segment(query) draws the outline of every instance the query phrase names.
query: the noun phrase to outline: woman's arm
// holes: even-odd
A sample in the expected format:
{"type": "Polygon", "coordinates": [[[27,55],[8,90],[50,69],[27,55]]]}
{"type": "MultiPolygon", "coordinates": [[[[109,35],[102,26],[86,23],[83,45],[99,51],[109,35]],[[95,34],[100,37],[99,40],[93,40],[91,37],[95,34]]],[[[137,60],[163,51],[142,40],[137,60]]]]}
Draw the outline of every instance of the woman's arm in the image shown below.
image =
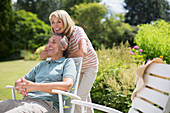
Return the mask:
{"type": "Polygon", "coordinates": [[[78,44],[79,46],[79,50],[78,50],[75,52],[69,53],[69,57],[85,57],[87,53],[87,43],[86,39],[81,39],[83,40],[80,40],[78,44]]]}

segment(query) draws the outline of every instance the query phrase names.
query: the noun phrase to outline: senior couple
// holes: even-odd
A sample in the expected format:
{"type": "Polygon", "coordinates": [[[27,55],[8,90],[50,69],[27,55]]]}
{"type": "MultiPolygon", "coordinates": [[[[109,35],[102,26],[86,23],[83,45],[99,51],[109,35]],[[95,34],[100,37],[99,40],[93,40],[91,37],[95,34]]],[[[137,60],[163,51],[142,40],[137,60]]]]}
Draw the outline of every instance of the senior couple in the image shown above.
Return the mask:
{"type": "MultiPolygon", "coordinates": [[[[97,55],[91,44],[91,43],[84,31],[81,27],[76,26],[67,12],[63,10],[58,10],[53,12],[52,12],[49,18],[50,20],[52,32],[53,32],[53,36],[49,39],[48,44],[45,48],[41,53],[40,58],[45,59],[51,56],[51,61],[42,61],[23,77],[22,77],[15,82],[15,87],[16,91],[25,97],[21,100],[14,100],[10,99],[6,100],[0,102],[0,113],[28,113],[26,112],[33,113],[59,113],[59,102],[57,94],[52,93],[52,89],[61,90],[68,92],[72,87],[74,83],[76,75],[76,68],[73,59],[69,58],[65,58],[64,53],[68,48],[67,52],[70,57],[83,57],[83,61],[82,66],[79,85],[78,94],[81,98],[83,100],[91,101],[89,94],[96,77],[98,69],[98,62],[97,55]]],[[[81,107],[76,105],[75,109],[75,113],[81,113],[81,107]]],[[[87,113],[94,113],[93,109],[87,108],[87,113]]]]}

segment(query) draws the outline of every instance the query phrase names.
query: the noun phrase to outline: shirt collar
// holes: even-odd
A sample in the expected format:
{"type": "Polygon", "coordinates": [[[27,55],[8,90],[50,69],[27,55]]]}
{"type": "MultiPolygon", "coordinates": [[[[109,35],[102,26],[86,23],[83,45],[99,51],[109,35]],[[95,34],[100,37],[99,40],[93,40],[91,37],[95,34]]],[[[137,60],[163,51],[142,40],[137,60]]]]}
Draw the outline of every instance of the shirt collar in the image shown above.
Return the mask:
{"type": "Polygon", "coordinates": [[[63,57],[61,58],[53,61],[52,62],[50,58],[46,59],[47,62],[50,62],[61,63],[65,60],[65,57],[63,57]]]}

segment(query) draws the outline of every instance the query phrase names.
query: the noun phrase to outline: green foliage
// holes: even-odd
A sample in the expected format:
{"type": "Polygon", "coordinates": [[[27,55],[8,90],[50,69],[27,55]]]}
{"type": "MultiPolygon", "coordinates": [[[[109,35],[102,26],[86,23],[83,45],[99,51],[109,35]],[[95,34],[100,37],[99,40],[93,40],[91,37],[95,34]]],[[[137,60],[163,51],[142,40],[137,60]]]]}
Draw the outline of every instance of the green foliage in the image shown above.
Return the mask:
{"type": "Polygon", "coordinates": [[[17,11],[20,10],[25,10],[31,12],[35,14],[37,14],[38,18],[42,20],[47,24],[51,24],[49,22],[49,14],[54,11],[58,9],[61,9],[62,5],[62,1],[60,0],[49,0],[51,1],[47,0],[17,0],[16,4],[14,6],[17,11]]]}
{"type": "Polygon", "coordinates": [[[104,42],[105,38],[102,34],[103,30],[103,28],[102,21],[101,21],[104,16],[106,15],[107,11],[104,5],[101,5],[97,3],[83,3],[85,4],[76,5],[70,9],[74,12],[72,16],[73,16],[73,17],[77,22],[77,24],[84,28],[84,29],[86,32],[90,40],[91,40],[94,47],[100,47],[103,40],[104,42]]]}
{"type": "Polygon", "coordinates": [[[40,60],[40,56],[41,52],[45,47],[47,45],[42,45],[44,46],[40,46],[39,49],[38,47],[34,53],[33,53],[30,51],[26,50],[22,50],[21,53],[21,57],[23,57],[25,61],[26,60],[40,60]]]}
{"type": "Polygon", "coordinates": [[[88,3],[99,2],[102,0],[62,0],[63,7],[61,7],[69,13],[69,14],[73,14],[72,10],[70,8],[76,5],[78,5],[82,3],[88,3]]]}
{"type": "Polygon", "coordinates": [[[135,40],[136,44],[142,49],[143,49],[143,53],[146,54],[146,59],[152,59],[161,56],[163,56],[163,59],[169,63],[170,63],[170,29],[170,22],[166,22],[163,20],[159,20],[157,21],[156,21],[152,24],[144,24],[139,26],[139,30],[137,36],[136,34],[135,40]]]}
{"type": "Polygon", "coordinates": [[[169,15],[170,6],[169,2],[166,0],[125,0],[126,6],[125,4],[124,8],[129,11],[126,14],[125,18],[125,22],[129,23],[130,25],[134,25],[150,23],[152,21],[158,20],[159,19],[163,19],[167,21],[169,21],[170,19],[170,13],[169,15]]]}
{"type": "Polygon", "coordinates": [[[135,71],[137,67],[137,63],[133,63],[133,58],[131,54],[130,56],[130,50],[128,49],[128,45],[123,45],[121,42],[121,46],[117,47],[115,46],[114,45],[112,49],[104,49],[102,46],[102,49],[97,51],[98,56],[99,60],[99,69],[96,80],[92,88],[91,93],[93,102],[96,103],[108,106],[119,110],[126,113],[129,110],[131,102],[131,99],[130,99],[132,91],[134,88],[135,71]]]}
{"type": "Polygon", "coordinates": [[[32,12],[27,12],[23,10],[20,10],[15,12],[15,22],[16,22],[13,30],[13,34],[14,38],[13,37],[13,42],[12,46],[17,50],[15,51],[19,51],[23,49],[27,50],[29,49],[33,50],[42,45],[48,41],[49,35],[51,31],[50,30],[50,26],[46,25],[44,22],[37,18],[36,14],[30,13],[32,12]]]}
{"type": "Polygon", "coordinates": [[[40,60],[40,57],[41,51],[47,46],[45,45],[42,46],[36,49],[35,53],[34,54],[36,60],[40,60]]]}
{"type": "Polygon", "coordinates": [[[122,14],[113,14],[109,16],[105,16],[107,15],[107,11],[104,5],[101,5],[97,3],[87,3],[89,4],[83,3],[85,4],[76,5],[70,9],[74,12],[72,16],[76,21],[76,22],[79,26],[83,27],[88,36],[92,43],[95,49],[100,48],[101,48],[102,43],[106,48],[112,48],[114,42],[117,46],[118,45],[123,41],[124,43],[128,40],[131,45],[133,45],[133,40],[137,30],[137,27],[131,27],[129,24],[125,23],[122,22],[124,18],[123,19],[124,15],[122,14]]]}
{"type": "Polygon", "coordinates": [[[11,49],[11,45],[12,44],[8,43],[10,39],[11,35],[11,28],[13,24],[13,12],[11,4],[11,0],[4,0],[0,2],[0,49],[1,47],[0,52],[0,59],[4,58],[10,55],[11,55],[12,51],[11,49]]]}
{"type": "Polygon", "coordinates": [[[104,42],[104,39],[102,39],[103,42],[106,47],[110,47],[111,48],[113,44],[114,41],[115,45],[119,45],[122,41],[123,42],[125,43],[128,39],[128,43],[129,41],[130,45],[134,45],[133,40],[134,42],[134,38],[138,29],[134,26],[130,26],[129,24],[122,22],[122,19],[121,19],[124,15],[122,14],[116,15],[114,14],[109,17],[106,17],[104,22],[103,23],[104,28],[103,35],[104,33],[106,38],[107,36],[107,38],[104,42]],[[116,18],[120,18],[120,19],[118,19],[116,18]]]}
{"type": "Polygon", "coordinates": [[[42,20],[47,24],[51,24],[49,22],[49,17],[50,13],[56,10],[61,9],[65,10],[69,13],[72,14],[71,10],[70,12],[70,7],[72,7],[77,4],[77,5],[81,3],[85,3],[94,2],[98,2],[101,0],[49,0],[51,1],[47,0],[17,0],[16,4],[14,6],[16,10],[25,10],[31,12],[35,14],[37,14],[38,18],[42,20]],[[44,10],[41,9],[46,9],[44,10]]]}
{"type": "Polygon", "coordinates": [[[138,47],[139,46],[134,46],[133,48],[129,47],[130,51],[131,50],[130,54],[132,55],[134,56],[132,56],[134,60],[132,61],[134,62],[138,65],[142,65],[145,61],[146,56],[147,55],[143,54],[143,50],[138,47]]]}

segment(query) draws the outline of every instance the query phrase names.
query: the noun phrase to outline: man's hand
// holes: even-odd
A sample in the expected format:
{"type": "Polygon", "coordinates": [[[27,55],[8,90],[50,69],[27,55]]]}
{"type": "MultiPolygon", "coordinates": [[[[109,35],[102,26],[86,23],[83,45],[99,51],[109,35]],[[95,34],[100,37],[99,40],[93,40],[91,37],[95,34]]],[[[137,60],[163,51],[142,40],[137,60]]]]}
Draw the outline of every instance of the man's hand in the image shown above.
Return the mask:
{"type": "Polygon", "coordinates": [[[34,87],[35,89],[34,84],[32,81],[26,80],[24,77],[23,80],[22,89],[25,89],[25,92],[30,92],[35,91],[34,87]]]}
{"type": "Polygon", "coordinates": [[[23,96],[27,96],[27,93],[33,91],[34,91],[34,86],[33,88],[34,83],[25,79],[23,76],[22,78],[21,78],[15,82],[15,88],[17,91],[17,93],[19,93],[23,95],[23,96]]]}
{"type": "Polygon", "coordinates": [[[23,88],[21,87],[25,85],[25,82],[24,84],[23,79],[26,79],[22,77],[16,81],[15,84],[15,88],[17,91],[17,93],[19,93],[23,95],[23,96],[27,96],[26,90],[23,88]]]}

